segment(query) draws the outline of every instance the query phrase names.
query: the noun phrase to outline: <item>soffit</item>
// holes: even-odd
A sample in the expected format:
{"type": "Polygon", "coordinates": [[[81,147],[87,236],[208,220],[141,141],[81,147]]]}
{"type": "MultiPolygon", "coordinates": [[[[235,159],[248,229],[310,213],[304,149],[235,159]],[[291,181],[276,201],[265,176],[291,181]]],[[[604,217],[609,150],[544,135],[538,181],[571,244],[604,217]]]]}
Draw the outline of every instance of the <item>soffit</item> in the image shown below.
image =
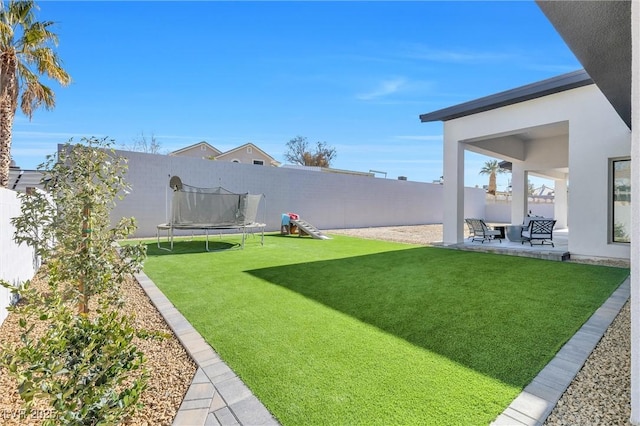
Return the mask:
{"type": "Polygon", "coordinates": [[[428,113],[420,115],[421,122],[446,121],[479,113],[534,99],[588,85],[593,84],[592,80],[585,70],[579,70],[537,82],[456,105],[428,113]]]}
{"type": "Polygon", "coordinates": [[[532,141],[564,137],[568,140],[568,122],[562,121],[533,127],[517,129],[507,133],[494,134],[465,140],[466,149],[485,155],[503,159],[524,161],[526,157],[526,143],[532,141]]]}
{"type": "Polygon", "coordinates": [[[626,0],[616,1],[535,1],[561,36],[627,126],[631,129],[631,1],[626,0]]]}

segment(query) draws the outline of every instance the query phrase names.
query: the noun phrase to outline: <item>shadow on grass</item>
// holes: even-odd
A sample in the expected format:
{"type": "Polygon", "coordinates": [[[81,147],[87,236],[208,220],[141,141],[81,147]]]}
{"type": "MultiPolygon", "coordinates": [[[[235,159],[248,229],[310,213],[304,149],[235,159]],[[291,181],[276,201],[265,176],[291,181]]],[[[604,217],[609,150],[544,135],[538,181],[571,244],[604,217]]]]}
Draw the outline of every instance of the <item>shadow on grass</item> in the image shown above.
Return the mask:
{"type": "MultiPolygon", "coordinates": [[[[152,256],[181,255],[186,254],[207,253],[205,240],[201,240],[187,241],[177,240],[174,241],[173,250],[169,251],[170,244],[166,242],[161,242],[161,248],[158,248],[156,242],[145,243],[147,250],[147,255],[152,256]]],[[[210,240],[208,245],[209,247],[209,252],[225,251],[236,248],[240,248],[240,244],[221,241],[214,241],[210,240]]]]}
{"type": "Polygon", "coordinates": [[[278,232],[276,233],[265,233],[265,238],[274,238],[272,237],[279,238],[290,238],[309,239],[314,239],[310,236],[306,235],[300,236],[297,234],[282,234],[278,232]]]}
{"type": "Polygon", "coordinates": [[[606,299],[628,274],[626,270],[457,251],[433,248],[417,248],[362,256],[251,270],[249,274],[298,293],[423,348],[437,353],[483,374],[514,386],[525,387],[562,346],[606,299]]]}

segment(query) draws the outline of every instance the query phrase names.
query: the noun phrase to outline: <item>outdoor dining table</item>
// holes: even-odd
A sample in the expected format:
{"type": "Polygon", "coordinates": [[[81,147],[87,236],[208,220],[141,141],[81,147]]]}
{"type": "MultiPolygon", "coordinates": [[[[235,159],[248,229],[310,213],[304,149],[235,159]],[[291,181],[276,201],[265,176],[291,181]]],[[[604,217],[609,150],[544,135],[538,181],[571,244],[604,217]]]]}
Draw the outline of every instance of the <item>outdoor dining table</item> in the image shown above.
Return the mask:
{"type": "Polygon", "coordinates": [[[506,235],[509,240],[509,241],[516,242],[521,242],[522,240],[521,234],[523,227],[522,225],[509,225],[507,226],[506,227],[506,235]]]}

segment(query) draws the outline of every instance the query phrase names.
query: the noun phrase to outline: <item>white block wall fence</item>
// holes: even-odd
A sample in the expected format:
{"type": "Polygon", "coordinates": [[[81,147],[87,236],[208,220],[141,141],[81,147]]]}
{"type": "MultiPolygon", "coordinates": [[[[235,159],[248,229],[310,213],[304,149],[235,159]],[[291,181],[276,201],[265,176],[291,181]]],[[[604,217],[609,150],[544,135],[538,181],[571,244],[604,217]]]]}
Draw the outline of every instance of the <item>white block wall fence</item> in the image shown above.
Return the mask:
{"type": "MultiPolygon", "coordinates": [[[[112,213],[112,222],[116,222],[122,217],[135,217],[139,225],[135,237],[152,237],[156,235],[156,225],[168,221],[172,192],[168,185],[170,176],[177,175],[187,184],[200,187],[220,186],[237,193],[247,192],[266,195],[258,214],[259,221],[265,218],[268,232],[280,230],[280,217],[282,213],[295,212],[308,222],[322,230],[331,229],[430,224],[441,224],[447,212],[443,211],[443,185],[289,168],[277,168],[191,158],[120,151],[118,152],[129,159],[129,170],[125,179],[133,186],[131,192],[117,204],[112,213]]],[[[32,278],[35,272],[33,250],[23,244],[18,247],[13,240],[14,229],[9,220],[20,213],[19,199],[14,191],[0,189],[0,278],[16,285],[32,278]]],[[[465,188],[465,217],[478,217],[490,222],[506,222],[510,205],[490,205],[485,202],[485,190],[477,188],[465,188]]],[[[11,297],[9,290],[0,288],[0,323],[4,320],[11,297]]]]}
{"type": "MultiPolygon", "coordinates": [[[[511,223],[511,200],[492,200],[490,195],[486,197],[485,214],[483,218],[488,222],[493,223],[511,223]]],[[[528,208],[531,212],[531,214],[548,218],[554,218],[554,202],[536,202],[536,200],[529,200],[528,204],[528,208]]],[[[560,229],[556,225],[556,229],[560,229]]]]}
{"type": "MultiPolygon", "coordinates": [[[[15,229],[10,223],[10,219],[20,214],[20,202],[16,192],[2,188],[0,189],[0,279],[16,286],[27,280],[31,279],[34,274],[34,253],[32,249],[24,244],[18,245],[14,242],[13,237],[15,229]]],[[[3,287],[0,287],[0,325],[7,316],[7,308],[11,301],[11,292],[3,287]]]]}
{"type": "MultiPolygon", "coordinates": [[[[112,213],[112,222],[116,222],[122,217],[136,217],[139,227],[134,237],[152,237],[156,235],[156,225],[168,221],[172,192],[168,184],[171,176],[178,175],[185,184],[201,187],[221,186],[233,192],[265,195],[257,219],[265,218],[268,232],[280,230],[280,217],[282,213],[297,212],[303,219],[321,229],[334,229],[427,224],[440,224],[447,213],[443,211],[443,185],[289,168],[278,168],[192,158],[119,151],[117,152],[129,159],[129,170],[125,179],[133,186],[131,192],[117,204],[112,213]]],[[[15,285],[32,278],[35,272],[33,250],[22,243],[19,247],[13,240],[14,229],[9,220],[20,213],[20,203],[15,191],[0,189],[0,278],[15,285]]],[[[477,188],[465,188],[465,217],[478,217],[494,223],[508,221],[509,205],[490,205],[485,202],[485,190],[477,188]]],[[[0,323],[5,319],[11,298],[9,290],[0,287],[0,323]]]]}
{"type": "MultiPolygon", "coordinates": [[[[139,226],[135,237],[150,237],[156,235],[156,225],[168,221],[172,192],[168,184],[171,176],[176,175],[186,184],[198,187],[214,187],[219,186],[236,193],[264,194],[265,198],[258,214],[258,220],[265,218],[268,231],[279,231],[281,214],[288,212],[298,213],[301,218],[322,230],[331,229],[442,223],[444,213],[442,205],[443,185],[287,168],[268,167],[245,164],[123,151],[117,152],[129,159],[126,179],[133,189],[123,200],[118,202],[111,217],[114,222],[123,217],[134,216],[139,226]]],[[[465,217],[485,217],[485,191],[477,188],[466,188],[465,217]]]]}

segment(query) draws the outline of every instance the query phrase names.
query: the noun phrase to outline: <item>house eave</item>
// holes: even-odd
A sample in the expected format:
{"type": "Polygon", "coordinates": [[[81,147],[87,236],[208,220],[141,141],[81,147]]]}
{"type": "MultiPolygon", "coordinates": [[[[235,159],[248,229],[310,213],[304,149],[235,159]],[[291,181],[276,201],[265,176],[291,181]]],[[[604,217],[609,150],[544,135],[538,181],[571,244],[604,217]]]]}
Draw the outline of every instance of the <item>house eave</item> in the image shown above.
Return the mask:
{"type": "Polygon", "coordinates": [[[556,1],[536,0],[536,3],[561,36],[565,42],[625,123],[631,130],[631,90],[632,68],[631,1],[556,1]]]}
{"type": "Polygon", "coordinates": [[[474,100],[428,113],[420,115],[421,122],[447,121],[454,119],[479,113],[526,101],[588,85],[593,84],[593,81],[584,69],[568,73],[541,81],[474,100]]]}

